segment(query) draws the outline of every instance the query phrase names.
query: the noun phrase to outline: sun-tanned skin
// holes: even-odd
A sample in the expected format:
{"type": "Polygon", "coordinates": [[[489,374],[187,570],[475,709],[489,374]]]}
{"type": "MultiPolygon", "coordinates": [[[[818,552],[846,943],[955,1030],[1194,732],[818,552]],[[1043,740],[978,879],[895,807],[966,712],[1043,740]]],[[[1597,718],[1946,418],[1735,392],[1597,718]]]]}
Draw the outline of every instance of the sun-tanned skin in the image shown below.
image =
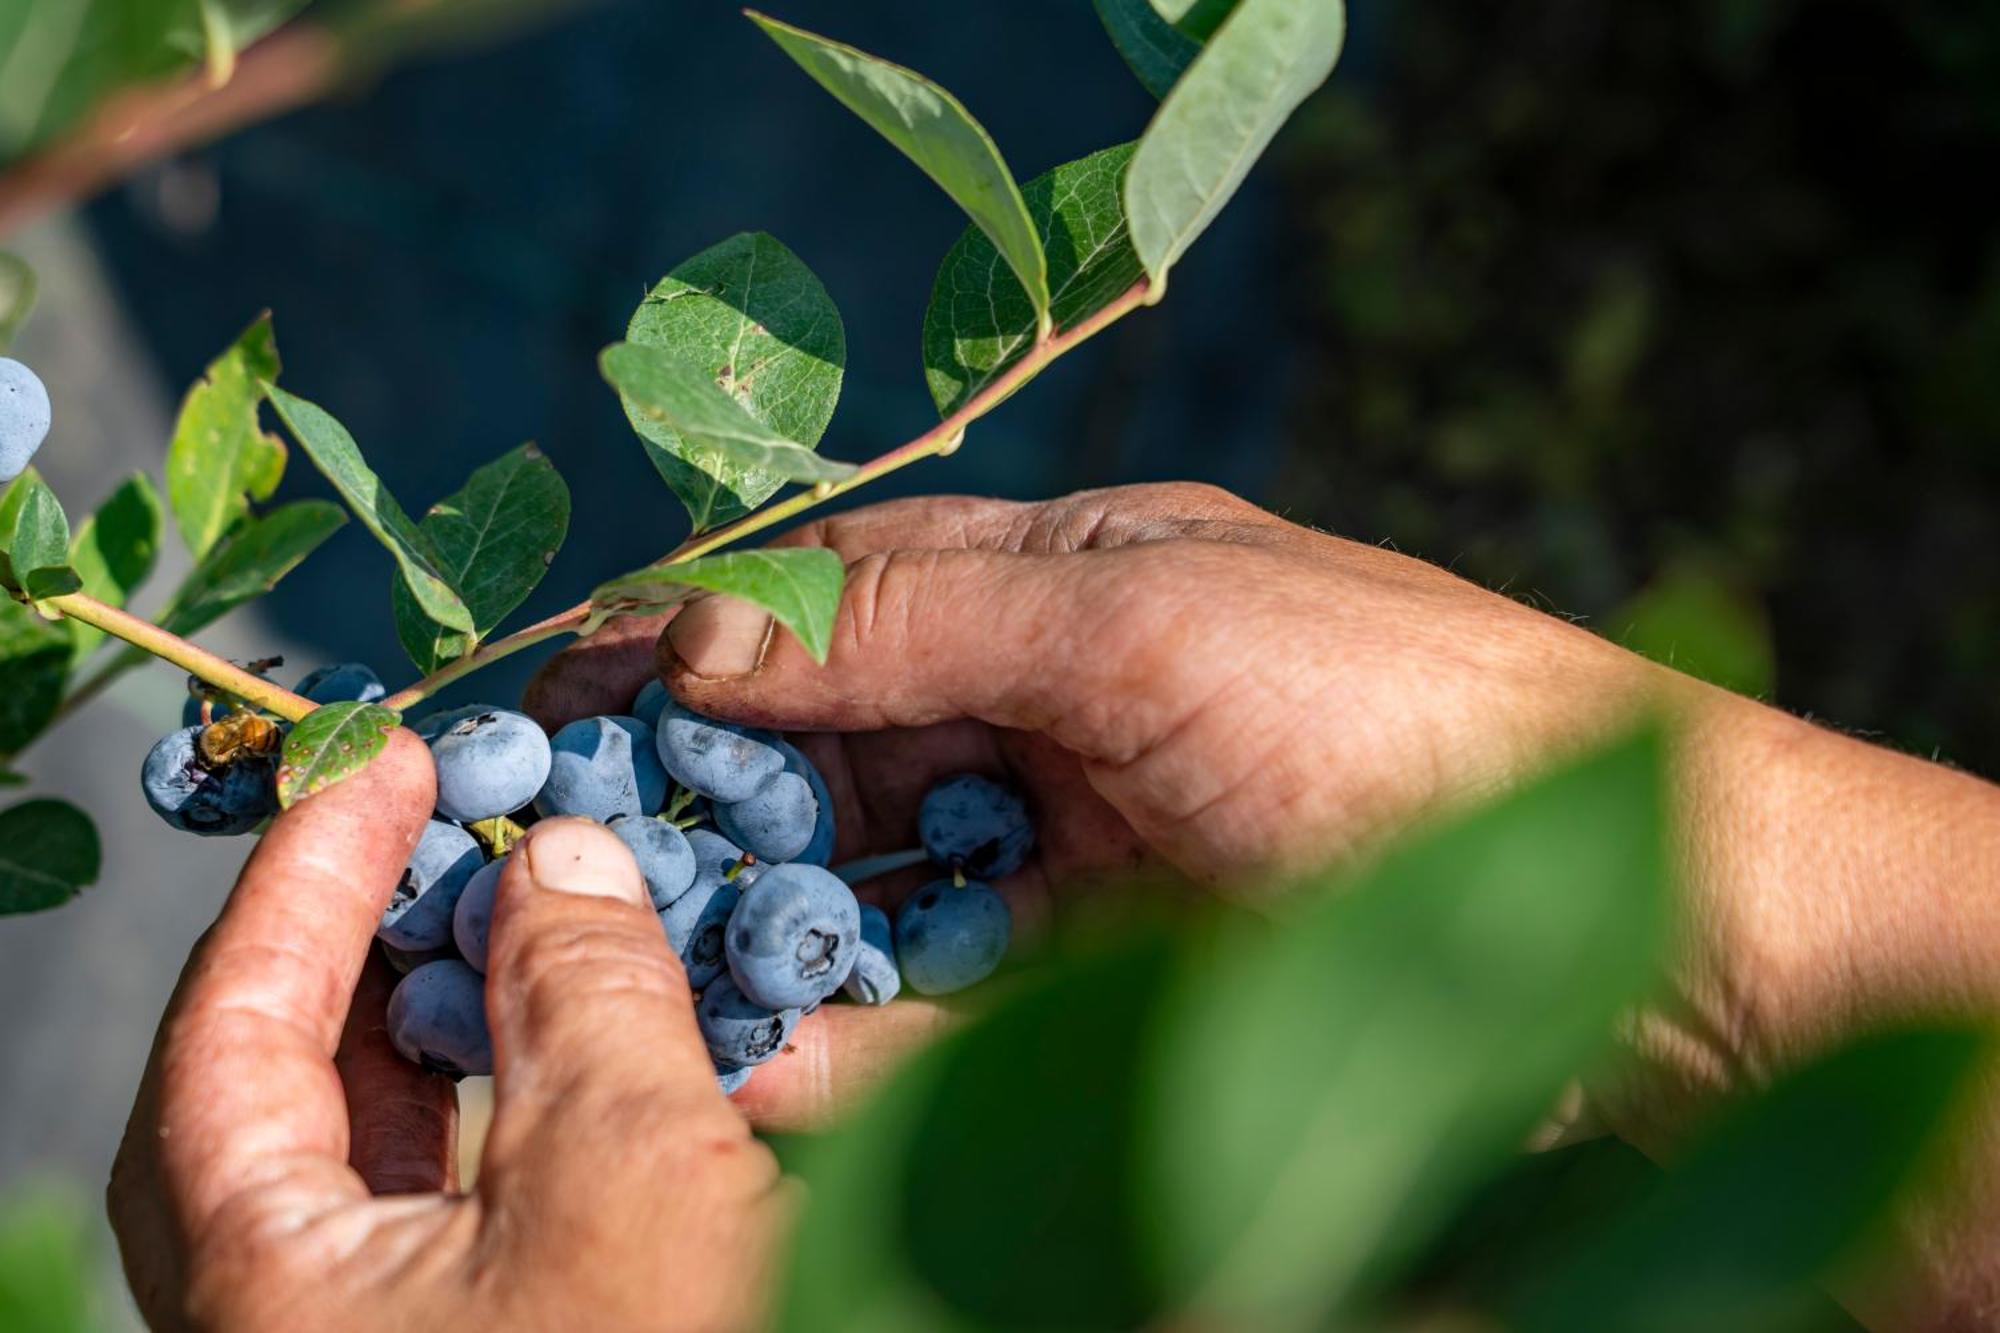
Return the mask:
{"type": "MultiPolygon", "coordinates": [[[[1406,557],[1292,526],[1209,488],[1151,485],[1031,505],[939,498],[883,505],[809,525],[784,540],[830,546],[850,564],[850,583],[825,667],[739,602],[696,602],[672,622],[619,622],[553,660],[525,704],[544,727],[625,710],[656,669],[687,707],[751,725],[803,731],[838,810],[838,861],[907,847],[922,793],[949,772],[1008,774],[1037,810],[1037,853],[1002,885],[1024,931],[1106,876],[1153,863],[1228,894],[1253,895],[1285,869],[1359,855],[1414,819],[1495,790],[1652,707],[1676,722],[1676,788],[1691,901],[1676,998],[1635,1032],[1638,1076],[1595,1108],[1621,1133],[1659,1154],[1702,1103],[1873,1023],[1910,1016],[2000,1014],[2000,792],[1971,777],[1845,738],[1651,665],[1589,633],[1406,557]]],[[[382,977],[361,967],[372,928],[432,804],[422,749],[404,736],[367,773],[303,802],[276,822],[193,961],[167,1017],[112,1186],[113,1217],[142,1308],[165,1327],[595,1327],[724,1326],[752,1318],[770,1241],[783,1216],[771,1161],[747,1134],[745,1117],[780,1128],[819,1120],[950,1015],[934,1001],[820,1008],[731,1102],[718,1092],[683,979],[621,842],[574,820],[540,825],[510,861],[494,911],[489,995],[496,1059],[496,1122],[475,1194],[449,1195],[450,1087],[393,1057],[381,1035],[382,977]]],[[[1876,1329],[1988,1328],[2000,1302],[2000,1136],[1986,1128],[1971,1147],[1964,1207],[1906,1220],[1907,1287],[1856,1301],[1876,1329]]]]}

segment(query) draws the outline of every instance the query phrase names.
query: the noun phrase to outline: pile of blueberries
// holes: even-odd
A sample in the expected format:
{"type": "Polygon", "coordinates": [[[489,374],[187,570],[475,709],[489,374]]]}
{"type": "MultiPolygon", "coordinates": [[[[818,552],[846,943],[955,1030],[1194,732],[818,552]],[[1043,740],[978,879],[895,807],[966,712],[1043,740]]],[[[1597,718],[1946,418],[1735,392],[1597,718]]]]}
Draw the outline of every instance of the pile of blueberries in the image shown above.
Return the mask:
{"type": "MultiPolygon", "coordinates": [[[[859,1004],[886,1005],[904,985],[929,996],[962,990],[991,974],[1009,947],[1012,915],[987,881],[1018,869],[1033,847],[1034,830],[1019,794],[977,774],[946,778],[924,796],[917,819],[922,852],[855,865],[850,874],[927,859],[945,873],[910,896],[894,916],[858,902],[847,881],[829,869],[835,840],[834,809],[823,778],[803,753],[778,735],[704,717],[678,704],[654,681],[635,698],[629,715],[591,717],[549,735],[520,712],[480,704],[439,712],[413,724],[432,752],[437,778],[437,806],[382,917],[377,936],[389,960],[405,974],[388,1003],[388,1032],[400,1053],[432,1070],[456,1076],[491,1072],[492,1054],[483,994],[492,904],[506,854],[495,832],[543,817],[580,816],[603,823],[632,850],[669,943],[699,996],[697,1017],[724,1091],[733,1091],[784,1047],[800,1018],[839,992],[859,1004]]],[[[157,743],[144,766],[144,787],[153,808],[176,827],[203,834],[246,832],[275,810],[275,760],[240,754],[219,765],[203,736],[229,719],[195,700],[180,729],[157,743]]],[[[317,702],[381,699],[384,688],[367,666],[347,663],[308,675],[297,691],[317,702]]]]}

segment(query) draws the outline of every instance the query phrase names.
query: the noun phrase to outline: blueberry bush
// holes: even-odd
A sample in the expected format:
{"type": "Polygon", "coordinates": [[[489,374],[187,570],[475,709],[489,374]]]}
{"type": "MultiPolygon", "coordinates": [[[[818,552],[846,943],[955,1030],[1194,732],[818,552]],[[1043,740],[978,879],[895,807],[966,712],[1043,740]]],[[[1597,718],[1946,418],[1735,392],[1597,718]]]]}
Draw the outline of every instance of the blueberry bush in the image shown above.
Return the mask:
{"type": "MultiPolygon", "coordinates": [[[[633,849],[669,943],[682,957],[722,1088],[740,1088],[817,1005],[976,991],[975,1018],[913,1060],[837,1131],[777,1146],[810,1187],[777,1321],[787,1328],[1119,1327],[1176,1324],[1270,1328],[1815,1329],[1846,1326],[1822,1284],[1869,1254],[1887,1210],[1913,1187],[1988,1044],[1967,1030],[1888,1032],[1843,1049],[1718,1113],[1667,1173],[1603,1139],[1524,1158],[1520,1148],[1577,1086],[1616,1091],[1619,1026],[1661,994],[1675,907],[1660,734],[1647,729],[1406,842],[1362,870],[1311,878],[1254,917],[1211,904],[1161,916],[1163,894],[1133,895],[1114,928],[1077,924],[1032,949],[1015,948],[1007,903],[990,885],[1033,855],[1033,810],[1021,794],[974,774],[944,780],[925,799],[908,855],[832,868],[833,812],[821,774],[784,738],[694,714],[651,685],[623,712],[544,733],[523,714],[491,704],[424,712],[437,692],[506,657],[713,592],[755,603],[823,660],[844,582],[837,555],[749,540],[906,465],[956,452],[978,422],[1073,347],[1167,295],[1170,274],[1340,54],[1345,20],[1336,0],[1095,0],[1107,34],[1160,106],[1141,135],[1020,182],[969,109],[925,76],[763,14],[748,14],[781,52],[927,174],[970,219],[941,262],[919,341],[937,425],[873,460],[845,463],[816,451],[840,398],[845,352],[839,309],[798,253],[762,232],[732,235],[669,269],[598,360],[648,458],[691,519],[688,538],[647,568],[599,578],[575,607],[534,624],[502,628],[554,565],[572,516],[556,461],[531,444],[498,456],[416,519],[387,491],[333,411],[287,388],[272,318],[255,319],[185,396],[160,480],[136,474],[75,525],[30,460],[62,427],[64,393],[4,354],[34,301],[33,273],[0,255],[0,762],[153,657],[189,678],[187,710],[136,768],[146,801],[176,830],[237,835],[367,763],[406,720],[433,750],[439,802],[377,932],[402,979],[388,1007],[389,1033],[406,1057],[453,1076],[491,1072],[483,976],[494,886],[524,822],[563,814],[601,820],[633,849]],[[393,688],[359,662],[321,669],[286,689],[270,664],[223,661],[192,636],[281,581],[351,517],[389,554],[391,611],[415,679],[393,688]],[[149,617],[130,610],[171,524],[194,568],[149,617]],[[892,915],[855,899],[851,882],[925,862],[935,874],[892,915]],[[301,452],[342,501],[270,502],[292,454],[301,452]]],[[[0,809],[0,914],[57,908],[96,879],[101,854],[87,813],[33,797],[0,809]]],[[[306,5],[193,0],[183,16],[250,38],[306,5]]]]}

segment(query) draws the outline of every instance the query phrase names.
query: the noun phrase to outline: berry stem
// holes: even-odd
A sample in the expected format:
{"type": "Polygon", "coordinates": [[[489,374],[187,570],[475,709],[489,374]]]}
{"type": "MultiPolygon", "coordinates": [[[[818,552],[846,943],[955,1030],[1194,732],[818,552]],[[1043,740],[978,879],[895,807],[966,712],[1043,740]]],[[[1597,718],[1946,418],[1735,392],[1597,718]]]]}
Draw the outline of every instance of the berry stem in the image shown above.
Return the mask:
{"type": "Polygon", "coordinates": [[[856,859],[832,868],[832,873],[851,886],[914,866],[927,864],[930,859],[922,847],[856,859]]]}
{"type": "Polygon", "coordinates": [[[314,709],[314,703],[191,643],[143,619],[79,592],[46,599],[45,603],[70,618],[89,624],[150,654],[170,662],[219,689],[288,720],[298,722],[314,709]]]}
{"type": "MultiPolygon", "coordinates": [[[[994,409],[1054,360],[1147,302],[1150,283],[1143,277],[1116,298],[1071,327],[1043,331],[1027,353],[929,431],[861,465],[842,481],[808,486],[780,502],[706,533],[695,534],[655,563],[655,567],[685,563],[756,534],[920,460],[950,455],[961,445],[967,426],[994,409]]],[[[384,705],[401,712],[433,695],[445,686],[518,651],[566,633],[579,633],[590,619],[591,603],[584,602],[552,617],[492,641],[385,699],[384,705]]]]}

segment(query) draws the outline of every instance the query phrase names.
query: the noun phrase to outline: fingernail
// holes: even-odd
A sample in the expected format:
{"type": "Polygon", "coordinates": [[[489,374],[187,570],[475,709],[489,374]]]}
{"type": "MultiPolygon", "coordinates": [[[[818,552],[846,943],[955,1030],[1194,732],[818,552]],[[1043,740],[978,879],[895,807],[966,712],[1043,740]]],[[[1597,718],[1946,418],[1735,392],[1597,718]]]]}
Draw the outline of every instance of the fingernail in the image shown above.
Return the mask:
{"type": "Polygon", "coordinates": [[[726,596],[708,596],[687,604],[668,625],[667,636],[675,653],[695,675],[711,679],[728,679],[750,674],[760,666],[772,637],[773,617],[750,603],[726,596]]]}
{"type": "Polygon", "coordinates": [[[571,817],[544,821],[533,828],[514,853],[525,858],[531,880],[538,888],[558,892],[620,899],[636,904],[648,895],[632,854],[618,836],[590,821],[571,817]]]}

